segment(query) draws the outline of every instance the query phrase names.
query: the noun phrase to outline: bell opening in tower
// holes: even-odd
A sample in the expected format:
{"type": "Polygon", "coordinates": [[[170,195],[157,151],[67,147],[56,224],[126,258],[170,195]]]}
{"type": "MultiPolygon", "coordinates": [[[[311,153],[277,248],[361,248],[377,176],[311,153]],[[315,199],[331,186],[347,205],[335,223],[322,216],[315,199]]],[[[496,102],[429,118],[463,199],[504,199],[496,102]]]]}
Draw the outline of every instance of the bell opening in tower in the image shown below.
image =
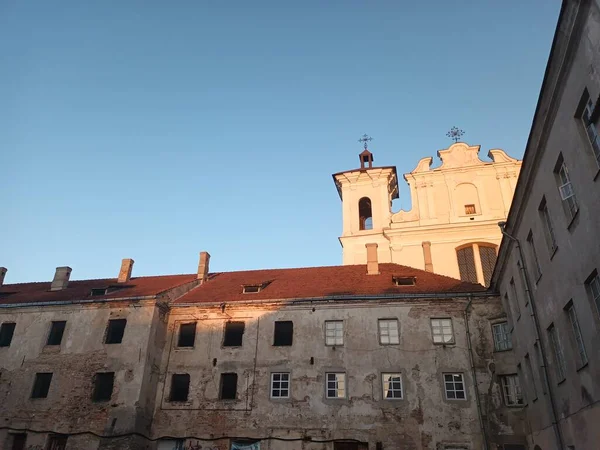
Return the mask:
{"type": "Polygon", "coordinates": [[[372,214],[371,201],[368,197],[364,197],[359,200],[359,230],[369,230],[373,229],[372,214]]]}

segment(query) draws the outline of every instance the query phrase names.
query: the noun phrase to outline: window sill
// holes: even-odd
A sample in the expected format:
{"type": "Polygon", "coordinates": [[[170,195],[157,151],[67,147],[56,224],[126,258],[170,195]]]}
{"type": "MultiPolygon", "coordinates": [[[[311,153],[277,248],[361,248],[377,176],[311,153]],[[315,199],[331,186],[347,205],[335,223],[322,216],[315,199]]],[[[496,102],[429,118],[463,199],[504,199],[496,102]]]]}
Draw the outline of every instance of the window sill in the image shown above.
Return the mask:
{"type": "Polygon", "coordinates": [[[243,347],[243,345],[222,345],[221,347],[224,349],[238,349],[243,347]]]}
{"type": "Polygon", "coordinates": [[[514,350],[511,348],[507,348],[509,349],[497,350],[495,348],[494,353],[501,353],[510,351],[514,350]]]}
{"type": "Polygon", "coordinates": [[[439,346],[444,346],[442,347],[450,346],[454,346],[457,344],[454,341],[452,342],[433,342],[434,345],[439,346]]]}
{"type": "Polygon", "coordinates": [[[588,368],[589,361],[584,364],[578,367],[576,371],[578,372],[586,368],[587,366],[588,368]]]}
{"type": "Polygon", "coordinates": [[[562,384],[566,381],[566,377],[564,378],[562,378],[559,382],[558,380],[557,385],[561,385],[562,384]]]}
{"type": "Polygon", "coordinates": [[[185,346],[187,347],[175,347],[175,350],[178,351],[189,351],[194,350],[194,347],[189,347],[185,346]]]}
{"type": "Polygon", "coordinates": [[[568,231],[572,231],[571,228],[574,228],[575,224],[579,214],[579,207],[571,219],[567,227],[567,228],[568,231]]]}

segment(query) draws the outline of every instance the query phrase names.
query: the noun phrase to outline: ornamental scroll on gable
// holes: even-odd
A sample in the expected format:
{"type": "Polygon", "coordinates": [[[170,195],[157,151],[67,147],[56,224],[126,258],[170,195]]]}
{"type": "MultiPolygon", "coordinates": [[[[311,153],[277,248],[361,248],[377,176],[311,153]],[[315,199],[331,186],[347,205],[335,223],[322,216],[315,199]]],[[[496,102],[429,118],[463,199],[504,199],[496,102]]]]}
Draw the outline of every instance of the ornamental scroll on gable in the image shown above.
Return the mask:
{"type": "Polygon", "coordinates": [[[481,146],[470,146],[461,142],[452,145],[447,149],[438,151],[437,153],[442,162],[441,169],[447,169],[481,165],[485,165],[485,162],[480,160],[478,154],[481,146]]]}

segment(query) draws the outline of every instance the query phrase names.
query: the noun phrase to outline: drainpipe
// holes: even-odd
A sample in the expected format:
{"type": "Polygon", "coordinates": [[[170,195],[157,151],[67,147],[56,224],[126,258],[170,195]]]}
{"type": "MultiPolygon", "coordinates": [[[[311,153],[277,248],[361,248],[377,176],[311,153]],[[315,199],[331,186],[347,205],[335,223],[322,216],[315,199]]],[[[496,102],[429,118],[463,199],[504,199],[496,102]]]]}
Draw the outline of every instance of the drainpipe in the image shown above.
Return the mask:
{"type": "Polygon", "coordinates": [[[483,419],[481,402],[479,394],[479,387],[475,367],[472,347],[471,342],[471,337],[469,325],[469,313],[473,298],[471,296],[464,311],[464,316],[467,339],[469,357],[471,368],[471,370],[474,386],[478,417],[483,438],[483,444],[484,442],[483,450],[488,450],[489,447],[488,442],[488,438],[483,419]]]}
{"type": "Polygon", "coordinates": [[[536,340],[539,346],[542,359],[542,365],[544,373],[543,381],[546,386],[549,396],[552,414],[552,425],[555,432],[557,444],[559,449],[565,448],[563,439],[559,424],[559,422],[554,394],[549,381],[550,379],[548,371],[548,360],[545,346],[541,338],[541,327],[539,322],[535,300],[531,290],[531,284],[526,269],[526,264],[522,248],[518,239],[511,235],[505,230],[506,222],[498,222],[502,234],[515,243],[518,250],[521,263],[520,268],[523,279],[525,282],[525,290],[527,298],[531,306],[531,316],[535,324],[536,340]]]}

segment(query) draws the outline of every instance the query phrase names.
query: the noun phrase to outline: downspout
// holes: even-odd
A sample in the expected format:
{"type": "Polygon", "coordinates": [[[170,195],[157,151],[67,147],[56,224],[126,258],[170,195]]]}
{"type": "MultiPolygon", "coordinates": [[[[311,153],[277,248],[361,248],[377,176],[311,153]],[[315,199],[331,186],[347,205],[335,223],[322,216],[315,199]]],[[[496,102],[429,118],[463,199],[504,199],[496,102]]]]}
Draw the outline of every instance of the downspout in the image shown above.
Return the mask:
{"type": "Polygon", "coordinates": [[[475,367],[472,347],[471,342],[471,337],[469,325],[469,313],[473,298],[471,296],[464,311],[464,316],[468,350],[472,376],[475,389],[475,396],[477,408],[477,412],[484,443],[483,450],[488,450],[489,447],[488,442],[488,438],[483,419],[481,401],[479,393],[479,387],[475,367]]]}
{"type": "Polygon", "coordinates": [[[530,281],[526,269],[526,264],[522,248],[518,239],[511,235],[505,230],[506,222],[499,222],[498,225],[500,227],[502,234],[515,243],[519,253],[521,274],[525,283],[525,290],[526,296],[531,306],[531,316],[535,324],[536,340],[539,346],[542,359],[542,366],[544,373],[543,381],[545,385],[549,395],[552,414],[552,423],[559,449],[565,448],[563,439],[559,424],[555,398],[549,381],[548,362],[545,345],[541,339],[541,327],[539,322],[535,300],[530,287],[530,281]]]}

